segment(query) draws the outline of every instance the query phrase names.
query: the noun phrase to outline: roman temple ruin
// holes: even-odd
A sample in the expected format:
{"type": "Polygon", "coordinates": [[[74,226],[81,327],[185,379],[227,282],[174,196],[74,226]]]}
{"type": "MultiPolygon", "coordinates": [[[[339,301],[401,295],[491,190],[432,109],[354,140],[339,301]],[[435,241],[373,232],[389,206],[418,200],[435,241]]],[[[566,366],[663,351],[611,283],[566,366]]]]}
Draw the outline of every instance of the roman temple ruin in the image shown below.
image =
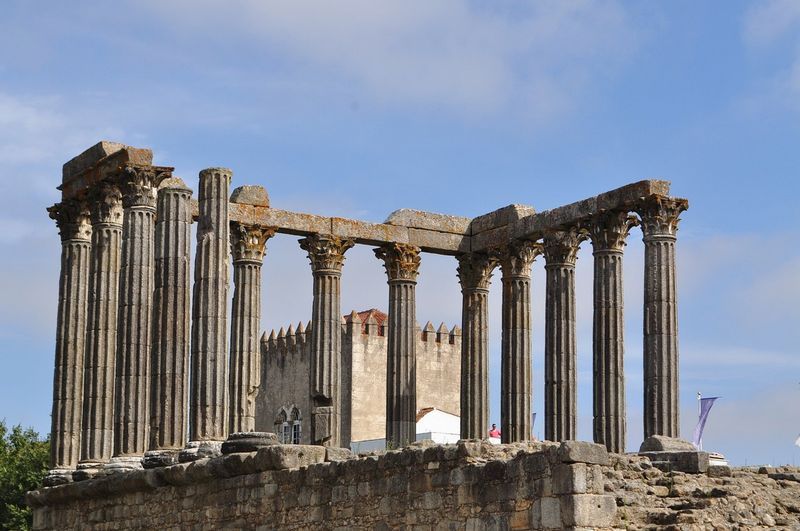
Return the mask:
{"type": "Polygon", "coordinates": [[[460,339],[460,411],[462,439],[482,439],[488,430],[488,288],[493,272],[499,268],[502,285],[501,427],[504,444],[531,439],[531,264],[542,255],[546,272],[544,416],[546,438],[554,442],[576,439],[575,269],[577,248],[588,239],[594,255],[593,372],[594,440],[613,452],[625,452],[626,436],[623,354],[623,252],[630,229],[640,225],[644,242],[644,438],[654,435],[678,436],[678,355],[675,244],[679,218],[688,201],[670,196],[668,181],[644,180],[571,204],[538,213],[530,206],[511,205],[472,219],[399,209],[382,224],[273,209],[263,187],[242,185],[231,192],[232,171],[221,167],[201,170],[196,194],[166,166],[153,166],[152,151],[103,141],[63,165],[62,200],[48,209],[60,232],[62,245],[55,358],[49,486],[142,467],[152,468],[219,455],[224,446],[271,444],[275,435],[256,431],[256,398],[261,382],[260,359],[261,268],[268,239],[277,233],[295,235],[310,261],[313,296],[310,326],[304,330],[309,345],[308,426],[310,443],[333,448],[348,442],[342,407],[351,400],[342,381],[342,320],[340,304],[340,284],[346,252],[355,245],[371,245],[386,271],[388,284],[385,437],[395,448],[414,441],[417,409],[417,350],[415,288],[420,264],[425,252],[451,256],[464,295],[460,339]],[[190,257],[191,225],[196,222],[195,258],[190,257]]]}

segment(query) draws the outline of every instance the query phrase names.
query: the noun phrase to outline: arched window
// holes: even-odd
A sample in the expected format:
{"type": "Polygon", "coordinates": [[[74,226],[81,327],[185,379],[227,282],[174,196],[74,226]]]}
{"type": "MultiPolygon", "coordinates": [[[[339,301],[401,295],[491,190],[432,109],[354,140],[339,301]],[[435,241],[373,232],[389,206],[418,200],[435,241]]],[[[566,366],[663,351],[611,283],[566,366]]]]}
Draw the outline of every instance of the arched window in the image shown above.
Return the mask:
{"type": "Polygon", "coordinates": [[[297,407],[293,407],[291,414],[291,422],[292,426],[291,437],[291,442],[294,444],[300,444],[301,438],[301,417],[299,409],[297,407]]]}
{"type": "Polygon", "coordinates": [[[291,406],[290,410],[284,407],[280,409],[275,421],[275,431],[281,444],[300,444],[302,432],[302,419],[300,411],[296,406],[291,406]]]}

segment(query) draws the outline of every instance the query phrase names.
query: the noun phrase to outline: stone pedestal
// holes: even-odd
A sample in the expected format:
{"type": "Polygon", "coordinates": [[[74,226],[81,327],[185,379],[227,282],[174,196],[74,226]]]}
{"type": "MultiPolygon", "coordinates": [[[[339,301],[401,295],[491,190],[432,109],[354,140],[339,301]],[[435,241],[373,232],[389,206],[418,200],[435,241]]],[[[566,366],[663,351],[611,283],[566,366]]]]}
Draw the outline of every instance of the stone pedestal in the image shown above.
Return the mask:
{"type": "Polygon", "coordinates": [[[678,344],[676,284],[675,245],[679,214],[688,208],[688,201],[655,195],[646,199],[636,210],[640,214],[645,250],[644,298],[644,436],[659,435],[679,437],[678,344]]]}
{"type": "Polygon", "coordinates": [[[300,247],[307,251],[313,273],[313,301],[312,316],[310,385],[312,414],[312,424],[311,443],[329,446],[349,446],[349,440],[343,440],[343,434],[350,431],[343,429],[341,382],[341,328],[340,283],[345,252],[354,245],[353,241],[325,235],[313,235],[300,240],[300,247]]]}
{"type": "Polygon", "coordinates": [[[594,255],[593,306],[593,429],[594,441],[605,445],[609,452],[624,453],[626,448],[626,413],[624,363],[624,336],[623,251],[626,238],[631,228],[637,224],[637,220],[625,211],[605,213],[597,216],[588,224],[594,255]]]}
{"type": "Polygon", "coordinates": [[[163,182],[158,193],[155,235],[155,266],[153,310],[152,357],[152,393],[150,399],[150,427],[149,446],[142,463],[145,467],[164,466],[176,463],[178,451],[186,444],[189,371],[189,334],[190,316],[189,301],[191,217],[191,191],[181,179],[171,178],[163,182]]]}
{"type": "Polygon", "coordinates": [[[375,250],[376,256],[384,261],[389,287],[389,295],[387,360],[386,447],[400,447],[416,441],[416,334],[415,289],[420,262],[420,249],[413,246],[394,243],[375,250]]]}
{"type": "Polygon", "coordinates": [[[531,266],[535,258],[541,251],[541,246],[529,241],[513,242],[502,250],[500,263],[503,288],[502,297],[501,394],[501,437],[503,444],[531,439],[532,435],[531,400],[532,387],[531,378],[531,326],[530,281],[531,266]]]}
{"type": "Polygon", "coordinates": [[[88,314],[84,379],[84,398],[82,424],[81,455],[82,469],[89,470],[109,460],[113,450],[113,415],[116,342],[121,239],[123,214],[121,193],[116,186],[103,183],[90,195],[92,226],[92,247],[89,273],[88,314]]]}
{"type": "Polygon", "coordinates": [[[586,239],[585,234],[576,228],[566,231],[554,231],[545,235],[543,249],[546,262],[545,360],[545,439],[554,441],[577,440],[577,361],[575,306],[575,264],[580,243],[586,239]]]}
{"type": "Polygon", "coordinates": [[[154,228],[157,188],[161,181],[169,175],[150,167],[127,167],[119,178],[124,209],[118,319],[117,352],[114,418],[114,458],[109,465],[114,469],[128,469],[133,466],[141,467],[139,462],[147,447],[147,435],[150,418],[150,387],[151,335],[154,264],[154,228]]]}
{"type": "Polygon", "coordinates": [[[235,222],[231,222],[231,250],[233,255],[234,277],[234,291],[232,312],[229,398],[230,402],[229,433],[254,431],[255,427],[255,401],[260,379],[259,337],[261,309],[261,270],[266,241],[275,234],[275,230],[235,222]]]}
{"type": "Polygon", "coordinates": [[[58,225],[62,243],[55,355],[50,455],[50,471],[45,479],[45,484],[50,486],[71,481],[71,473],[77,465],[80,458],[81,425],[83,397],[84,357],[91,243],[91,231],[90,213],[84,204],[72,199],[48,208],[51,217],[58,225]]]}
{"type": "Polygon", "coordinates": [[[229,273],[229,234],[228,201],[232,171],[222,168],[211,168],[200,171],[199,190],[199,215],[197,225],[197,245],[196,250],[192,315],[191,370],[189,437],[195,444],[188,446],[186,454],[197,455],[199,449],[211,451],[214,446],[218,450],[226,436],[228,424],[227,409],[228,404],[227,311],[229,273]]]}
{"type": "Polygon", "coordinates": [[[461,439],[480,439],[487,436],[489,408],[488,395],[488,356],[489,352],[488,337],[488,297],[491,274],[499,262],[496,258],[484,253],[461,255],[459,259],[458,273],[462,294],[461,389],[461,439]]]}
{"type": "Polygon", "coordinates": [[[276,434],[269,432],[259,432],[252,431],[248,432],[231,433],[221,447],[222,454],[243,453],[255,452],[264,447],[279,444],[278,439],[276,434]]]}

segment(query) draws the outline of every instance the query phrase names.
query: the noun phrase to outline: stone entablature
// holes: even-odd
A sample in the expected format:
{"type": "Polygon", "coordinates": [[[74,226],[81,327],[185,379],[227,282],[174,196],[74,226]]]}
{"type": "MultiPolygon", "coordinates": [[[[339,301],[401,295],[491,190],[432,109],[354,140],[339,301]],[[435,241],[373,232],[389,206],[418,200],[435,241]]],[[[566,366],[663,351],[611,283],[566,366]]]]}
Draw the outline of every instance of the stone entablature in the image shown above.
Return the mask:
{"type": "Polygon", "coordinates": [[[603,446],[591,443],[522,443],[498,446],[479,441],[464,441],[456,445],[414,445],[379,456],[354,458],[346,451],[315,446],[272,445],[251,453],[238,453],[149,470],[128,471],[79,483],[42,489],[28,494],[28,502],[34,509],[34,529],[39,531],[69,528],[114,530],[179,528],[274,529],[396,529],[400,528],[511,529],[551,530],[569,528],[610,529],[618,525],[615,497],[605,493],[605,472],[610,466],[610,457],[603,446]]]}

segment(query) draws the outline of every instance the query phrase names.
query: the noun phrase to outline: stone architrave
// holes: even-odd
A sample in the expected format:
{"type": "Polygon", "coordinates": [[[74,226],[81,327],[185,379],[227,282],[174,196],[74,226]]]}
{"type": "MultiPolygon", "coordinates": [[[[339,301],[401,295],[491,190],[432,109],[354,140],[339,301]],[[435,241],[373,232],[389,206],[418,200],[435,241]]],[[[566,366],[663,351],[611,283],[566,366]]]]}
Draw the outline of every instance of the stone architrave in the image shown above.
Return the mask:
{"type": "Polygon", "coordinates": [[[459,265],[457,270],[462,293],[461,386],[460,401],[461,421],[461,439],[480,439],[487,436],[489,411],[488,392],[488,359],[489,353],[488,330],[488,300],[490,281],[494,269],[498,263],[498,259],[486,253],[474,253],[458,256],[459,265]]]}
{"type": "Polygon", "coordinates": [[[587,225],[593,247],[594,265],[593,296],[593,441],[605,445],[609,452],[624,453],[626,445],[626,413],[624,363],[624,335],[623,252],[630,229],[638,224],[636,218],[623,211],[612,211],[595,216],[587,225]]]}
{"type": "Polygon", "coordinates": [[[222,441],[226,439],[228,424],[227,409],[228,405],[227,310],[230,253],[228,201],[232,172],[225,168],[211,168],[200,171],[198,201],[199,209],[192,309],[192,323],[189,431],[189,443],[179,459],[185,461],[220,453],[222,441]]]}
{"type": "Polygon", "coordinates": [[[83,393],[84,349],[86,328],[89,267],[92,235],[90,214],[85,204],[75,200],[67,200],[48,209],[51,218],[56,221],[61,239],[61,258],[55,355],[50,454],[50,470],[45,483],[51,486],[71,480],[71,471],[75,469],[80,458],[80,448],[83,393]]]}
{"type": "Polygon", "coordinates": [[[546,262],[545,354],[545,392],[544,396],[545,418],[545,439],[553,441],[575,440],[577,436],[576,428],[577,412],[577,388],[576,367],[577,353],[576,338],[575,267],[579,246],[587,237],[583,231],[576,228],[566,230],[548,232],[544,237],[543,252],[546,262]]]}
{"type": "Polygon", "coordinates": [[[688,208],[688,201],[654,194],[646,199],[635,209],[640,216],[645,248],[643,341],[644,349],[644,438],[656,435],[679,437],[679,419],[678,344],[675,249],[676,233],[680,214],[688,208]]]}
{"type": "Polygon", "coordinates": [[[101,184],[90,193],[90,207],[92,224],[92,245],[89,274],[88,313],[84,375],[84,390],[80,468],[93,469],[111,458],[113,447],[114,380],[115,375],[117,320],[122,223],[123,218],[122,197],[118,187],[107,182],[101,184]]]}
{"type": "Polygon", "coordinates": [[[416,440],[416,332],[415,287],[421,260],[420,248],[405,244],[394,243],[375,249],[376,256],[384,261],[388,279],[389,293],[387,360],[386,442],[388,447],[402,447],[416,440]]]}
{"type": "Polygon", "coordinates": [[[189,380],[190,283],[191,189],[180,179],[175,177],[163,181],[158,192],[155,232],[155,261],[153,307],[152,351],[149,446],[142,463],[145,467],[167,465],[177,463],[177,453],[186,444],[187,434],[188,384],[189,380]]]}
{"type": "Polygon", "coordinates": [[[130,166],[125,168],[119,178],[123,207],[122,255],[119,284],[117,352],[114,411],[114,448],[112,462],[127,467],[139,467],[148,443],[151,345],[152,306],[154,267],[154,229],[157,192],[160,182],[169,176],[169,172],[162,172],[152,167],[136,167],[130,166]]]}
{"type": "Polygon", "coordinates": [[[261,272],[266,246],[266,241],[276,233],[275,229],[231,222],[230,227],[231,250],[233,257],[234,279],[234,293],[231,320],[229,406],[229,434],[255,431],[255,401],[260,379],[259,337],[261,310],[261,272]]]}
{"type": "Polygon", "coordinates": [[[512,242],[500,251],[500,264],[502,276],[502,334],[501,357],[501,438],[503,443],[507,443],[529,440],[532,436],[531,399],[532,390],[531,367],[531,315],[530,284],[532,263],[541,251],[541,245],[527,240],[512,242]]]}
{"type": "Polygon", "coordinates": [[[349,441],[343,440],[343,413],[341,391],[342,387],[341,376],[341,327],[340,284],[345,252],[355,244],[353,240],[340,238],[333,236],[316,234],[300,240],[300,247],[307,252],[311,264],[313,277],[313,299],[312,318],[310,387],[312,414],[312,424],[311,443],[329,446],[349,446],[349,441]]]}

